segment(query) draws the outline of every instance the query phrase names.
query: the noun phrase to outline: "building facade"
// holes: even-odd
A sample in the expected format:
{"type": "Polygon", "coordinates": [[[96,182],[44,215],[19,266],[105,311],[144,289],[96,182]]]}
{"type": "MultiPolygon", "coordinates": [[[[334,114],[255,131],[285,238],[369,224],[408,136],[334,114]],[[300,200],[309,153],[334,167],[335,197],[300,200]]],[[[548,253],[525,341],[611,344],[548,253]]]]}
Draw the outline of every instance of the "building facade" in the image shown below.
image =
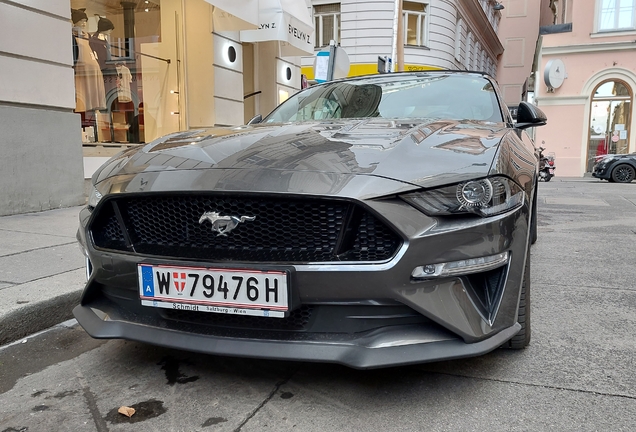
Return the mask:
{"type": "Polygon", "coordinates": [[[497,80],[501,89],[505,102],[513,112],[521,101],[533,102],[534,78],[534,61],[537,42],[539,34],[541,8],[539,2],[535,0],[501,0],[501,5],[505,7],[502,11],[502,17],[499,27],[498,34],[504,47],[504,51],[499,61],[497,73],[497,80]]]}
{"type": "Polygon", "coordinates": [[[548,125],[536,130],[536,141],[557,156],[557,175],[580,177],[590,173],[596,157],[606,154],[620,154],[636,152],[634,104],[633,99],[636,87],[636,2],[629,0],[591,0],[586,2],[566,0],[544,2],[541,34],[536,65],[536,103],[548,115],[548,125]]]}
{"type": "Polygon", "coordinates": [[[3,75],[0,84],[0,215],[30,212],[80,204],[84,201],[82,167],[80,120],[73,112],[75,105],[74,79],[70,43],[70,13],[68,1],[56,0],[42,1],[14,0],[10,2],[0,1],[0,69],[3,75]]]}
{"type": "Polygon", "coordinates": [[[222,0],[0,0],[0,63],[3,73],[0,83],[0,145],[0,215],[30,212],[84,203],[84,181],[108,158],[123,149],[147,143],[158,137],[175,131],[242,124],[256,114],[270,112],[281,100],[301,88],[300,55],[313,52],[313,29],[309,10],[304,0],[252,0],[241,2],[222,0]]]}
{"type": "MultiPolygon", "coordinates": [[[[84,200],[85,181],[107,158],[128,147],[145,145],[158,137],[175,131],[243,124],[255,115],[267,113],[301,87],[302,73],[312,80],[315,53],[326,48],[333,39],[347,52],[350,61],[349,76],[377,73],[378,57],[392,55],[395,0],[346,0],[339,2],[316,0],[95,0],[0,0],[0,59],[4,79],[0,81],[0,148],[3,154],[0,162],[0,216],[82,204],[84,200]]],[[[484,71],[496,76],[503,48],[497,34],[501,13],[500,3],[492,0],[404,0],[402,5],[404,57],[405,70],[454,69],[484,71]]]]}
{"type": "MultiPolygon", "coordinates": [[[[498,57],[503,53],[503,47],[497,35],[501,9],[496,8],[497,2],[490,0],[404,0],[402,5],[403,27],[404,31],[401,37],[404,44],[404,64],[407,71],[422,70],[451,69],[483,71],[495,76],[497,72],[498,57]]],[[[315,35],[315,52],[327,49],[330,40],[334,40],[348,54],[350,65],[348,76],[354,76],[378,73],[378,57],[391,57],[393,39],[395,0],[344,0],[337,2],[330,0],[312,0],[315,35]]],[[[310,79],[314,78],[313,66],[315,57],[302,57],[302,72],[310,79]]]]}

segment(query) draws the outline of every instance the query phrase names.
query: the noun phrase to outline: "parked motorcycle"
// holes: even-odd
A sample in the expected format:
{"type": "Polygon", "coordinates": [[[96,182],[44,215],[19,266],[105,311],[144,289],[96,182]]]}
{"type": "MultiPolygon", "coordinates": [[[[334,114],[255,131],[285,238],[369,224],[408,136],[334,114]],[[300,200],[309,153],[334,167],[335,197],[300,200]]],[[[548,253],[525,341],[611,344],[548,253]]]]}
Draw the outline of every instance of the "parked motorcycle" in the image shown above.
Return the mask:
{"type": "Polygon", "coordinates": [[[554,170],[556,169],[555,158],[554,154],[550,154],[544,155],[545,148],[539,146],[539,180],[547,182],[550,181],[553,176],[554,178],[554,170]]]}

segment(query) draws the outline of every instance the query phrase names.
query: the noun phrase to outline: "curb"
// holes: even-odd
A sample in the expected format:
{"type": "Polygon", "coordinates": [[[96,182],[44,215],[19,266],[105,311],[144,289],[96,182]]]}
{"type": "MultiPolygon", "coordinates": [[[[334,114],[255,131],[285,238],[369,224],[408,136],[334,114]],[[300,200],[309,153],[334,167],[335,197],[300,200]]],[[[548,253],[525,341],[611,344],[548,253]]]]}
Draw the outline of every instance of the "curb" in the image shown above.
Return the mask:
{"type": "Polygon", "coordinates": [[[32,304],[28,304],[21,308],[5,315],[0,315],[0,345],[4,345],[29,335],[54,326],[69,319],[73,318],[72,309],[81,302],[80,301],[82,289],[71,292],[32,304]]]}

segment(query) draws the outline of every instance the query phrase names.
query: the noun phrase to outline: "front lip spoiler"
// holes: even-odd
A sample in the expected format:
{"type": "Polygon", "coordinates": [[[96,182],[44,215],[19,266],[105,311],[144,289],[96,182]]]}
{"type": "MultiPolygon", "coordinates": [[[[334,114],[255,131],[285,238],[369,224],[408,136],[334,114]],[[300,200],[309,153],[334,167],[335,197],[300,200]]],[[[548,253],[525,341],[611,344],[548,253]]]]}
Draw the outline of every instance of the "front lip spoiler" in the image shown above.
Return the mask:
{"type": "Polygon", "coordinates": [[[368,369],[392,366],[400,366],[483,355],[499,347],[518,333],[522,327],[517,323],[482,341],[468,344],[459,339],[445,340],[423,343],[374,348],[351,344],[339,344],[315,342],[301,342],[265,341],[250,339],[234,339],[174,331],[121,321],[106,321],[101,319],[90,307],[79,305],[73,309],[74,316],[89,335],[98,339],[124,339],[184,350],[217,355],[293,361],[325,362],[336,363],[358,369],[368,369]]]}

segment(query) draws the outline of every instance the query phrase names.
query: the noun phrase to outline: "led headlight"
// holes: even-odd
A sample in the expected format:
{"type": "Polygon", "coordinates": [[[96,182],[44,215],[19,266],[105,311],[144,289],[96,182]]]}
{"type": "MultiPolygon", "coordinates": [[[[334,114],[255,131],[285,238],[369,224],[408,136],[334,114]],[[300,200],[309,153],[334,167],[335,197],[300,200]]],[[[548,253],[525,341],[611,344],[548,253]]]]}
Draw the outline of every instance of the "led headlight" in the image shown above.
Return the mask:
{"type": "Polygon", "coordinates": [[[484,217],[504,213],[519,207],[523,204],[524,192],[514,181],[502,176],[496,176],[488,178],[469,181],[454,185],[442,187],[437,189],[410,193],[399,197],[428,215],[433,216],[474,213],[484,217]]]}
{"type": "Polygon", "coordinates": [[[94,209],[102,197],[102,194],[97,190],[95,186],[93,186],[92,189],[91,193],[88,199],[88,206],[94,209]]]}
{"type": "Polygon", "coordinates": [[[493,188],[492,184],[489,180],[485,179],[484,180],[472,181],[458,185],[456,192],[456,198],[465,208],[478,207],[488,204],[492,198],[493,194],[493,188]]]}

